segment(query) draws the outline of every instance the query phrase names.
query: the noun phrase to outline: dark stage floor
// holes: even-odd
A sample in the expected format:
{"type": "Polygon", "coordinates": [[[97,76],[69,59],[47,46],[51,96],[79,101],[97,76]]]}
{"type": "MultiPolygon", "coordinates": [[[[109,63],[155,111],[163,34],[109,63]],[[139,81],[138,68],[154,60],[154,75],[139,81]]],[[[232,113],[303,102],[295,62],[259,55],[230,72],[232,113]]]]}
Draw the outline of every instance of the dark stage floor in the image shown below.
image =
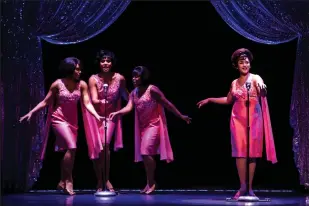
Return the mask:
{"type": "Polygon", "coordinates": [[[72,196],[67,196],[55,191],[50,190],[48,191],[33,191],[29,193],[21,194],[12,194],[3,196],[1,205],[6,206],[52,206],[63,205],[67,206],[80,205],[145,205],[214,205],[212,206],[221,205],[244,205],[248,206],[259,205],[288,205],[292,206],[301,205],[306,205],[306,197],[309,206],[309,197],[302,195],[298,195],[288,191],[257,191],[256,194],[260,199],[270,198],[270,202],[247,203],[245,202],[229,202],[224,199],[232,196],[236,191],[219,191],[197,190],[160,190],[152,195],[142,195],[137,192],[139,191],[131,190],[121,190],[117,196],[111,197],[97,197],[94,195],[94,191],[76,191],[78,195],[72,196]]]}

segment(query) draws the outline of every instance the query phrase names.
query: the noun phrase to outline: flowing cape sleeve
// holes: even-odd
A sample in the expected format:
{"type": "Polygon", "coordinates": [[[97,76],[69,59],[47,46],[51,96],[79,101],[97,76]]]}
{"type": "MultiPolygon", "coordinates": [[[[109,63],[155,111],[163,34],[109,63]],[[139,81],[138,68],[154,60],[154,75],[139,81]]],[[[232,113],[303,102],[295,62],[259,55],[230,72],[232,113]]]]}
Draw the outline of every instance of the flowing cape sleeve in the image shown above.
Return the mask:
{"type": "Polygon", "coordinates": [[[49,133],[51,122],[51,117],[54,110],[54,101],[49,105],[48,110],[47,117],[45,126],[43,136],[44,134],[43,141],[43,142],[40,154],[40,160],[43,160],[45,156],[46,149],[49,137],[49,133]]]}
{"type": "MultiPolygon", "coordinates": [[[[160,160],[164,160],[168,163],[172,162],[174,159],[173,153],[168,133],[166,118],[163,106],[159,104],[158,107],[159,116],[160,120],[160,143],[157,154],[160,154],[160,160]]],[[[136,109],[135,111],[135,127],[134,131],[135,141],[135,162],[138,162],[142,161],[142,157],[140,151],[141,140],[140,131],[138,120],[138,115],[136,109]]]]}
{"type": "MultiPolygon", "coordinates": [[[[114,147],[114,151],[118,151],[118,150],[123,148],[123,143],[122,126],[122,120],[121,116],[118,116],[116,121],[115,130],[115,136],[114,147]]],[[[117,101],[117,110],[118,112],[121,108],[121,101],[120,97],[117,101]]]]}
{"type": "Polygon", "coordinates": [[[266,150],[267,160],[272,162],[273,164],[277,163],[277,160],[275,147],[273,135],[271,122],[270,117],[268,104],[266,96],[262,96],[261,99],[262,111],[263,117],[263,121],[265,140],[266,150]]]}
{"type": "MultiPolygon", "coordinates": [[[[90,159],[97,159],[99,158],[99,154],[103,149],[103,148],[100,136],[99,128],[99,124],[97,120],[95,118],[86,108],[83,104],[81,101],[81,103],[83,120],[84,124],[86,139],[87,144],[88,148],[88,155],[90,159]]],[[[123,148],[122,129],[122,124],[121,117],[118,117],[117,121],[116,119],[115,132],[114,151],[118,151],[119,149],[123,148]]],[[[121,101],[120,97],[117,101],[117,110],[120,110],[121,106],[121,101]]]]}
{"type": "Polygon", "coordinates": [[[97,120],[93,116],[86,108],[82,102],[81,101],[82,114],[84,126],[85,134],[88,150],[88,155],[90,159],[98,159],[100,153],[103,148],[100,137],[100,135],[97,120]]]}

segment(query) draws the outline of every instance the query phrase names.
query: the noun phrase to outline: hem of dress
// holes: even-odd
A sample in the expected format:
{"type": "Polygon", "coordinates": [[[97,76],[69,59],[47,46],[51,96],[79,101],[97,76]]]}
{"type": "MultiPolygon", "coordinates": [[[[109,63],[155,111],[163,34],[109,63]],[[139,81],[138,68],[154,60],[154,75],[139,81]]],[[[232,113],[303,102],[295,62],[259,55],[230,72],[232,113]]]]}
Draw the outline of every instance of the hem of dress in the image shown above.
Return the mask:
{"type": "MultiPolygon", "coordinates": [[[[232,154],[232,157],[239,158],[245,158],[248,156],[245,154],[232,154]]],[[[262,158],[262,155],[250,155],[250,158],[262,158]]]]}
{"type": "Polygon", "coordinates": [[[66,148],[56,149],[53,151],[58,152],[62,152],[66,150],[77,149],[77,147],[70,147],[66,148]]]}
{"type": "Polygon", "coordinates": [[[141,153],[141,156],[151,156],[160,155],[160,153],[158,153],[154,152],[156,153],[145,154],[141,153]]]}

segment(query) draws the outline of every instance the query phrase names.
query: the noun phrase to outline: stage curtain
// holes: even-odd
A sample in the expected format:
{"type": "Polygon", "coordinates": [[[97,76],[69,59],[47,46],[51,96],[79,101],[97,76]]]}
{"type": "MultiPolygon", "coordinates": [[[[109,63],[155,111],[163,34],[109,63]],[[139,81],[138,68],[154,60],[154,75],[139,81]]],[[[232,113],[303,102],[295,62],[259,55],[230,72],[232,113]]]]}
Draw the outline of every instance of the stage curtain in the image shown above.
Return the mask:
{"type": "Polygon", "coordinates": [[[18,121],[19,117],[25,114],[42,100],[46,96],[44,85],[44,74],[42,66],[42,57],[41,40],[43,39],[53,44],[74,44],[85,41],[93,37],[107,29],[125,10],[129,4],[131,0],[76,0],[72,1],[62,0],[51,0],[21,1],[1,0],[2,9],[1,24],[1,58],[2,62],[1,69],[1,99],[0,103],[1,121],[1,149],[2,189],[20,190],[21,191],[29,189],[38,178],[42,163],[39,158],[44,135],[43,132],[45,121],[46,110],[40,112],[35,115],[29,124],[27,122],[20,124],[18,121]]]}
{"type": "MultiPolygon", "coordinates": [[[[211,0],[211,3],[222,18],[231,28],[241,35],[253,41],[265,44],[281,44],[298,38],[298,42],[295,61],[293,87],[290,110],[290,124],[294,131],[293,142],[294,159],[300,175],[300,184],[309,187],[309,14],[308,10],[309,6],[309,2],[305,1],[284,1],[262,0],[246,1],[248,0],[211,0]]],[[[275,137],[277,143],[281,140],[275,137]]]]}

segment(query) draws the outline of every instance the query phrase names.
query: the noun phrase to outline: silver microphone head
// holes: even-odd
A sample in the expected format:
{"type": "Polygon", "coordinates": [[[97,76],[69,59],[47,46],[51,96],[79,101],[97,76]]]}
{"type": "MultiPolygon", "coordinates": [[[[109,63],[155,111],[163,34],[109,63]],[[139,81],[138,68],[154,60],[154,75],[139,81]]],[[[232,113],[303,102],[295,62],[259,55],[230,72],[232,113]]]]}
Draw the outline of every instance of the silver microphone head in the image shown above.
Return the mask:
{"type": "Polygon", "coordinates": [[[251,82],[246,82],[246,88],[249,90],[251,87],[251,82]]]}
{"type": "Polygon", "coordinates": [[[105,92],[107,92],[108,86],[109,85],[105,83],[106,84],[103,84],[104,93],[105,92]]]}

